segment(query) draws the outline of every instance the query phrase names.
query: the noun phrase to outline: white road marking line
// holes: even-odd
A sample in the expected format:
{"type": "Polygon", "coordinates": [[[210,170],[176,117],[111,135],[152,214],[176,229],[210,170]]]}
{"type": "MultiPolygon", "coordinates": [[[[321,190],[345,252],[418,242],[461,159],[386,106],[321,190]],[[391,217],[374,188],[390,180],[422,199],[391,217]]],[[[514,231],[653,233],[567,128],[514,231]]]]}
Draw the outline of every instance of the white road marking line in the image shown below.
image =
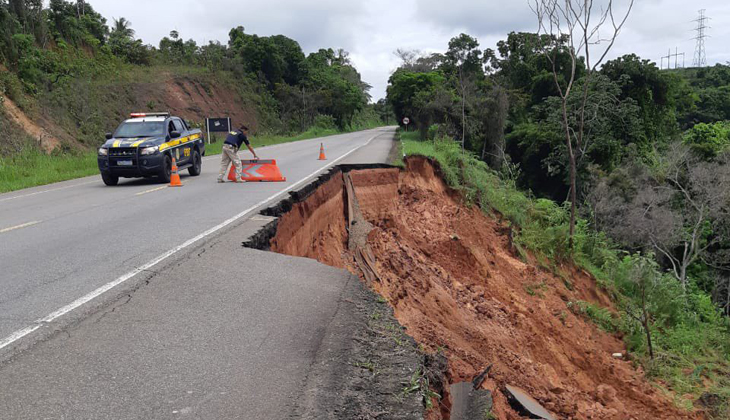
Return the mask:
{"type": "Polygon", "coordinates": [[[41,221],[34,221],[26,223],[19,225],[10,227],[2,229],[0,229],[0,234],[19,229],[35,225],[39,223],[41,223],[41,221]]]}
{"type": "Polygon", "coordinates": [[[15,332],[9,336],[0,341],[0,349],[29,334],[41,327],[37,323],[36,325],[19,330],[15,332]]]}
{"type": "Polygon", "coordinates": [[[164,186],[160,187],[148,190],[134,194],[137,196],[140,196],[146,194],[164,189],[168,188],[166,187],[168,186],[164,186]]]}
{"type": "Polygon", "coordinates": [[[286,193],[298,187],[328,168],[334,165],[356,151],[368,145],[374,139],[383,133],[378,133],[372,137],[365,143],[352,149],[343,155],[321,167],[306,177],[292,185],[259,202],[238,214],[177,246],[160,255],[154,259],[139,267],[104,285],[46,316],[35,321],[34,325],[19,330],[0,340],[0,350],[10,345],[35,331],[43,325],[49,323],[81,306],[108,291],[132,278],[138,274],[153,267],[166,259],[206,237],[220,230],[286,193]]]}
{"type": "Polygon", "coordinates": [[[57,191],[66,189],[80,186],[98,182],[98,179],[93,181],[89,181],[77,184],[67,186],[53,189],[45,190],[27,194],[21,195],[0,199],[0,202],[8,201],[26,197],[33,196],[40,194],[57,191]]]}

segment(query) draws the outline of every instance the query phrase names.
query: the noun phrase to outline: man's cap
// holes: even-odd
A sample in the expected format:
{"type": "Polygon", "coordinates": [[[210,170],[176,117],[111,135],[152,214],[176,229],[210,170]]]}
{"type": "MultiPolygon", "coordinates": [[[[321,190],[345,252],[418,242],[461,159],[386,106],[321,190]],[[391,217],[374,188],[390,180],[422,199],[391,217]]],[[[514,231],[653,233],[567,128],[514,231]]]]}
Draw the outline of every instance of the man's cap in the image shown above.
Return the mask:
{"type": "Polygon", "coordinates": [[[247,131],[249,130],[247,126],[243,125],[241,126],[240,126],[239,130],[243,131],[247,131]]]}

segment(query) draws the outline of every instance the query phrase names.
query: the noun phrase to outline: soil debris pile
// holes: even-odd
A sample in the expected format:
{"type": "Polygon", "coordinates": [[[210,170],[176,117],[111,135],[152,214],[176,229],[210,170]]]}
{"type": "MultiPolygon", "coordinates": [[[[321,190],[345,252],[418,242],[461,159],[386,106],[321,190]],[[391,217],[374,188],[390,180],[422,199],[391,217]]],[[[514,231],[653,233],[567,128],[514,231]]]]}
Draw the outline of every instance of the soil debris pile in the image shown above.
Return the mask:
{"type": "MultiPolygon", "coordinates": [[[[611,356],[625,349],[620,339],[604,332],[569,309],[571,302],[587,301],[610,307],[611,303],[587,274],[571,267],[562,267],[569,277],[569,283],[550,272],[524,262],[510,252],[508,229],[476,209],[463,205],[459,195],[446,186],[433,163],[425,158],[408,158],[405,172],[394,169],[365,169],[348,171],[361,213],[372,228],[366,236],[377,276],[369,285],[391,303],[398,320],[416,341],[432,352],[443,352],[448,360],[447,380],[450,384],[473,381],[489,364],[494,365],[480,387],[492,392],[494,417],[501,419],[521,419],[506,396],[506,386],[520,387],[558,419],[692,419],[700,416],[677,408],[668,397],[660,394],[631,363],[611,356]]],[[[362,275],[355,258],[348,248],[347,194],[343,174],[333,174],[330,179],[281,217],[270,245],[273,251],[314,258],[332,266],[343,267],[362,275]]],[[[451,402],[447,391],[438,409],[428,413],[429,418],[449,418],[451,402]]]]}

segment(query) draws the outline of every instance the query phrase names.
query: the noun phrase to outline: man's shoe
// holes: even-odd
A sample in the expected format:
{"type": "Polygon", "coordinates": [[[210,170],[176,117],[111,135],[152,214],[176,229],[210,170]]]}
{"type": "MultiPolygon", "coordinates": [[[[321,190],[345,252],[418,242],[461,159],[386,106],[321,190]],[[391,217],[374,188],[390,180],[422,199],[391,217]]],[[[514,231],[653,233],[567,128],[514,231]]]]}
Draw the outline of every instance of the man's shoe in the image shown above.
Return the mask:
{"type": "Polygon", "coordinates": [[[218,179],[217,182],[219,183],[223,183],[226,182],[222,179],[218,179]]]}
{"type": "Polygon", "coordinates": [[[237,183],[245,183],[246,181],[242,179],[237,179],[237,180],[233,182],[237,183]]]}

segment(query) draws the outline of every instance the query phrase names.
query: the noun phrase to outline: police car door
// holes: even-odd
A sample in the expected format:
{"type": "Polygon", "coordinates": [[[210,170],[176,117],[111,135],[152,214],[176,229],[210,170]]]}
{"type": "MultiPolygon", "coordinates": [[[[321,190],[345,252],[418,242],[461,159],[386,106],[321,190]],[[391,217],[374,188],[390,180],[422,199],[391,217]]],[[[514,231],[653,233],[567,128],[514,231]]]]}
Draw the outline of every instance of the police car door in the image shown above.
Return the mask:
{"type": "Polygon", "coordinates": [[[179,132],[181,136],[177,139],[180,141],[180,146],[177,147],[175,153],[176,158],[180,164],[187,164],[191,159],[191,145],[188,140],[187,135],[187,131],[180,120],[175,117],[172,121],[175,127],[175,131],[179,132]]]}

